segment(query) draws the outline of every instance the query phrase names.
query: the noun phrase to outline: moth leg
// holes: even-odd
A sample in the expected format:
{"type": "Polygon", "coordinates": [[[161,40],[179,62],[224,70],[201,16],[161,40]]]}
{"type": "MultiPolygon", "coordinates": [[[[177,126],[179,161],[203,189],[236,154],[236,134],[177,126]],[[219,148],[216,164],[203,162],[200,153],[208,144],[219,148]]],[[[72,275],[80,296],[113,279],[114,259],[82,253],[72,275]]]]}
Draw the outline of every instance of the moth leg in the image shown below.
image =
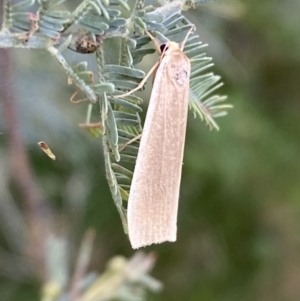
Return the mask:
{"type": "Polygon", "coordinates": [[[150,76],[156,69],[158,66],[160,62],[157,62],[150,70],[147,74],[139,84],[136,88],[132,89],[132,90],[120,95],[114,95],[113,98],[118,98],[122,97],[121,98],[129,95],[135,92],[143,87],[147,80],[150,76]]]}
{"type": "Polygon", "coordinates": [[[188,32],[180,46],[180,50],[183,51],[184,48],[188,38],[191,33],[195,28],[195,27],[193,24],[192,26],[188,32]]]}
{"type": "Polygon", "coordinates": [[[75,104],[77,104],[88,100],[88,98],[78,99],[80,100],[74,100],[75,96],[79,93],[79,89],[77,89],[73,94],[70,99],[71,102],[75,104]]]}
{"type": "Polygon", "coordinates": [[[122,151],[130,144],[141,138],[142,134],[140,134],[138,135],[132,139],[121,146],[118,151],[120,152],[122,151]]]}
{"type": "MultiPolygon", "coordinates": [[[[132,90],[120,95],[116,95],[112,97],[114,98],[125,97],[135,92],[143,87],[145,83],[152,73],[155,73],[160,63],[160,61],[158,61],[150,70],[144,78],[136,88],[132,89],[132,90]]],[[[162,52],[160,48],[160,46],[155,38],[146,30],[145,33],[149,36],[152,41],[154,45],[156,50],[159,54],[161,57],[162,52]]]]}

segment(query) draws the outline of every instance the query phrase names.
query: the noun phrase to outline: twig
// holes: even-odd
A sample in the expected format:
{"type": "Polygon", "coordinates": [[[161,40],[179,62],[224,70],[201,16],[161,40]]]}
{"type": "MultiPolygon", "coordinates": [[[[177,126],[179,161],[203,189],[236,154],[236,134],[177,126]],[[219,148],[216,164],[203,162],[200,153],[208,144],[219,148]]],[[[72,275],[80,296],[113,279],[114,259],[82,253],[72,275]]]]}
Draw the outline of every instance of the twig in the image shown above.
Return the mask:
{"type": "Polygon", "coordinates": [[[29,238],[26,249],[23,250],[24,253],[34,266],[33,270],[39,273],[38,277],[42,278],[42,273],[44,266],[44,239],[46,236],[47,211],[48,207],[46,202],[39,192],[39,189],[34,181],[20,130],[19,124],[19,120],[16,102],[12,93],[11,88],[13,85],[13,75],[11,59],[8,50],[2,49],[0,53],[0,56],[5,63],[1,68],[0,92],[2,91],[1,101],[3,105],[3,118],[7,128],[8,146],[12,175],[20,191],[20,195],[22,195],[25,203],[28,226],[29,238]]]}
{"type": "Polygon", "coordinates": [[[70,296],[70,300],[77,300],[79,296],[80,290],[80,285],[84,278],[85,277],[90,260],[94,241],[95,237],[95,232],[93,229],[89,229],[85,234],[85,235],[82,242],[77,263],[71,285],[69,296],[70,296]]]}

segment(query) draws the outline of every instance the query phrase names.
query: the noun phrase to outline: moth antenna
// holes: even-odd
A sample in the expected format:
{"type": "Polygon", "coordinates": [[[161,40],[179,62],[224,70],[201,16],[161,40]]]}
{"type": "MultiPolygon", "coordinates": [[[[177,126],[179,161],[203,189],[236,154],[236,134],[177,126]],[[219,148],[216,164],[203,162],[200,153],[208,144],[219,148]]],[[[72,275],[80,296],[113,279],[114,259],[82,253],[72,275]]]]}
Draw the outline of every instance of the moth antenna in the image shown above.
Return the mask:
{"type": "Polygon", "coordinates": [[[155,38],[146,30],[146,33],[150,38],[154,44],[154,45],[156,49],[156,50],[159,54],[160,56],[162,53],[162,52],[160,48],[160,46],[155,38]]]}
{"type": "Polygon", "coordinates": [[[185,38],[181,44],[180,46],[180,50],[183,51],[184,48],[189,36],[191,33],[195,28],[195,27],[193,24],[192,26],[185,37],[185,38]]]}

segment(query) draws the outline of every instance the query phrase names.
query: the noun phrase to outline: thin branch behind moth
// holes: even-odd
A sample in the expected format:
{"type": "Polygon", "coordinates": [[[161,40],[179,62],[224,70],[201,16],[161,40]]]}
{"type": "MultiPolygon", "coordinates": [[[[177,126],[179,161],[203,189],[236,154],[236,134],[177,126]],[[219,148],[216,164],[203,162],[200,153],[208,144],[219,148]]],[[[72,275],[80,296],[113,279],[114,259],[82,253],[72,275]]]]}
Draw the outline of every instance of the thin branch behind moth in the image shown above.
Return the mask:
{"type": "Polygon", "coordinates": [[[145,82],[152,72],[156,70],[151,96],[142,135],[128,200],[128,231],[131,244],[134,249],[153,244],[168,241],[176,241],[177,227],[177,216],[179,195],[186,130],[188,110],[189,92],[190,61],[183,51],[187,39],[193,28],[193,26],[185,38],[181,45],[174,42],[168,42],[162,53],[156,40],[147,32],[154,43],[157,50],[161,55],[159,60],[136,89],[117,97],[125,96],[139,89],[145,82]]]}

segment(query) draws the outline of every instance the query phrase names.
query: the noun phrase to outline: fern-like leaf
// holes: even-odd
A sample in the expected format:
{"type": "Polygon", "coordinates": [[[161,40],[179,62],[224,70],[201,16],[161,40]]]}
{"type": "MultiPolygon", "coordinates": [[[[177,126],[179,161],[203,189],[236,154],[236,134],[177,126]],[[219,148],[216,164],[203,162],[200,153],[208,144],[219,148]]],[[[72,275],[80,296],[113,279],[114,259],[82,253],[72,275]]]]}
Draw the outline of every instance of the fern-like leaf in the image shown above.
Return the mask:
{"type": "MultiPolygon", "coordinates": [[[[207,46],[200,41],[198,35],[192,34],[188,39],[184,51],[191,61],[190,92],[189,105],[195,116],[199,116],[203,120],[212,128],[219,129],[217,124],[213,118],[225,115],[231,106],[222,104],[226,97],[213,94],[215,90],[221,87],[220,78],[212,73],[206,73],[207,69],[213,66],[211,59],[203,52],[203,48],[207,46]]],[[[127,201],[129,195],[132,173],[128,168],[128,164],[135,164],[138,151],[139,143],[137,138],[140,132],[141,128],[136,133],[131,129],[140,127],[140,119],[136,118],[139,112],[136,107],[130,107],[131,103],[130,98],[137,97],[132,95],[120,99],[108,98],[114,110],[114,115],[118,129],[118,143],[120,151],[120,158],[117,159],[118,163],[112,163],[111,167],[118,190],[119,194],[123,201],[127,201]]],[[[136,13],[134,18],[135,28],[151,30],[154,30],[159,41],[163,43],[168,40],[174,41],[178,43],[182,41],[192,25],[180,14],[180,10],[176,5],[168,8],[169,15],[159,8],[155,11],[136,13]],[[156,16],[155,22],[151,21],[152,16],[156,16]]],[[[134,78],[135,74],[143,74],[132,66],[143,60],[144,56],[154,52],[154,48],[144,48],[150,41],[149,37],[141,34],[137,33],[129,39],[130,43],[129,52],[125,52],[128,58],[123,60],[128,63],[126,67],[119,66],[108,66],[113,72],[106,77],[106,81],[111,81],[115,86],[116,90],[113,95],[119,94],[118,90],[130,90],[136,87],[137,83],[141,80],[140,76],[134,78]]],[[[115,160],[111,157],[112,162],[115,160]]],[[[125,209],[122,204],[123,211],[125,209]]]]}

